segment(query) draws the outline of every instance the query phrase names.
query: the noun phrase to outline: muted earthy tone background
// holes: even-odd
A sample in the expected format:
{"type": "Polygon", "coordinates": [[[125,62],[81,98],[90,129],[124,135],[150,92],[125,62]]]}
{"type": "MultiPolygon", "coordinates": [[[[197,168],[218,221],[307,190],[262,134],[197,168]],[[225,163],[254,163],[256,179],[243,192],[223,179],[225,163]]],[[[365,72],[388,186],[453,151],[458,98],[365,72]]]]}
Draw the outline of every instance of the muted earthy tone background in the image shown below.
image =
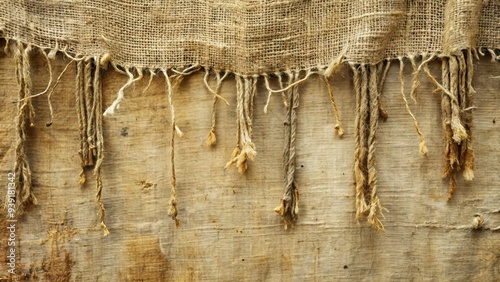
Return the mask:
{"type": "MultiPolygon", "coordinates": [[[[74,106],[74,71],[67,72],[53,95],[55,119],[51,127],[44,126],[49,119],[46,95],[33,99],[37,114],[34,127],[30,129],[27,151],[32,166],[34,190],[40,204],[28,210],[18,225],[17,235],[20,240],[18,270],[46,281],[67,277],[71,281],[241,281],[410,280],[493,281],[500,276],[500,238],[498,232],[487,230],[456,230],[452,228],[471,224],[475,213],[483,214],[488,228],[500,226],[500,173],[500,96],[499,66],[485,58],[476,63],[474,85],[477,91],[474,115],[474,145],[476,153],[476,179],[466,184],[462,179],[452,201],[447,202],[447,182],[441,180],[443,161],[443,138],[440,115],[440,96],[431,94],[435,87],[422,75],[417,105],[411,105],[426,137],[429,150],[427,159],[418,153],[418,139],[401,97],[396,63],[390,70],[382,98],[389,115],[387,122],[381,122],[377,135],[377,167],[379,171],[379,195],[383,206],[389,210],[384,221],[386,233],[382,234],[355,222],[355,196],[352,172],[353,161],[355,101],[350,72],[346,66],[331,78],[345,131],[343,139],[336,136],[332,109],[325,84],[316,75],[300,85],[300,101],[297,143],[297,180],[301,195],[299,220],[293,229],[285,231],[279,216],[273,212],[283,194],[282,173],[283,123],[285,112],[280,95],[273,95],[267,115],[262,112],[268,94],[261,80],[255,102],[254,137],[258,155],[244,176],[233,169],[223,170],[236,143],[235,82],[229,78],[223,85],[222,94],[232,105],[218,104],[217,144],[214,149],[206,147],[205,142],[210,126],[212,96],[202,84],[204,72],[188,76],[174,95],[177,125],[184,131],[184,138],[176,141],[177,192],[180,228],[167,216],[169,193],[169,126],[170,119],[164,79],[157,78],[146,92],[147,77],[125,92],[125,100],[115,114],[104,119],[105,159],[103,170],[103,201],[107,210],[106,220],[111,235],[104,237],[97,223],[94,183],[91,174],[82,190],[78,186],[80,168],[78,127],[74,106]]],[[[6,188],[8,172],[13,168],[15,156],[15,123],[17,88],[13,59],[0,52],[0,98],[2,110],[0,117],[0,182],[6,188]]],[[[127,78],[108,69],[104,76],[104,106],[108,107],[127,78]]],[[[44,90],[49,79],[45,60],[38,53],[32,65],[35,93],[44,90]]],[[[57,75],[68,61],[59,54],[52,64],[57,75]]],[[[7,251],[5,228],[0,230],[1,256],[7,251]]],[[[408,63],[405,70],[407,91],[409,91],[411,68],[408,63]]],[[[430,64],[434,74],[439,76],[440,64],[430,64]]],[[[0,277],[8,277],[4,264],[0,277]]],[[[4,200],[6,189],[0,195],[4,200]]]]}

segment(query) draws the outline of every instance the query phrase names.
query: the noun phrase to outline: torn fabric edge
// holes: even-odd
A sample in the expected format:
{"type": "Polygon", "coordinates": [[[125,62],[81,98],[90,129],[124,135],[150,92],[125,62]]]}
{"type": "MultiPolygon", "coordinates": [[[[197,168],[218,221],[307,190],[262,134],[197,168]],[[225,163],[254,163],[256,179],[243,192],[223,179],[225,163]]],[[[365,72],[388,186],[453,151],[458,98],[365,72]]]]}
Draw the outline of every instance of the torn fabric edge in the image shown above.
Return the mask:
{"type": "MultiPolygon", "coordinates": [[[[422,62],[418,69],[422,69],[443,94],[442,105],[443,127],[446,135],[445,154],[445,171],[444,176],[450,178],[450,199],[456,185],[455,173],[462,172],[466,180],[473,179],[474,158],[471,129],[474,90],[472,86],[473,68],[473,59],[480,55],[491,54],[493,60],[500,60],[496,50],[464,50],[449,56],[439,56],[443,66],[441,84],[429,73],[427,64],[435,56],[422,55],[422,62]]],[[[389,60],[376,64],[364,65],[351,63],[345,58],[337,64],[349,64],[353,70],[353,79],[357,100],[356,117],[355,160],[354,173],[356,180],[356,219],[367,218],[367,223],[378,230],[385,230],[379,218],[382,214],[382,208],[377,193],[377,171],[375,167],[375,148],[378,117],[388,116],[381,105],[380,95],[389,60]]],[[[81,146],[82,168],[94,166],[97,185],[96,200],[99,204],[99,216],[105,235],[107,229],[104,223],[104,207],[101,201],[102,181],[100,181],[102,158],[103,136],[97,132],[102,129],[102,117],[106,111],[94,101],[100,97],[90,93],[100,88],[99,73],[96,80],[96,70],[104,69],[108,62],[113,62],[109,54],[92,58],[84,57],[80,59],[71,57],[77,64],[77,86],[76,94],[79,100],[78,106],[85,109],[85,114],[80,110],[79,118],[83,124],[81,128],[81,146]],[[85,122],[93,124],[89,127],[85,122]]],[[[235,164],[242,173],[247,169],[247,161],[256,155],[255,146],[251,140],[254,99],[257,81],[263,77],[265,81],[268,75],[248,76],[234,74],[237,86],[237,114],[238,112],[237,154],[233,153],[230,164],[235,164]]],[[[331,66],[306,70],[305,77],[275,91],[279,93],[289,92],[312,74],[325,74],[327,69],[330,76],[333,72],[331,66]]],[[[134,82],[142,78],[143,71],[132,68],[121,68],[131,79],[120,89],[119,94],[123,100],[125,90],[134,82]]],[[[18,198],[32,187],[25,177],[16,181],[18,198]]],[[[191,67],[189,72],[170,69],[168,77],[189,75],[199,69],[191,67]]],[[[175,193],[172,194],[170,214],[178,224],[175,193]]],[[[296,221],[298,209],[293,208],[297,213],[288,213],[289,222],[296,221]]],[[[33,97],[23,92],[23,97],[19,99],[26,104],[33,97]]],[[[34,194],[30,190],[27,202],[37,203],[34,194]]],[[[172,130],[178,136],[183,134],[174,122],[172,130]]],[[[26,91],[24,78],[18,81],[21,91],[26,91]]],[[[298,189],[292,189],[295,196],[298,204],[298,189]]],[[[18,123],[18,128],[25,127],[27,122],[18,123]]],[[[33,120],[34,110],[27,115],[33,120]]],[[[26,157],[21,163],[29,165],[26,157]]],[[[11,52],[7,41],[6,52],[11,52]]],[[[111,114],[120,106],[118,102],[111,114]]],[[[163,70],[149,71],[154,74],[163,70]]],[[[23,148],[23,140],[18,147],[23,148]]],[[[225,77],[229,72],[223,72],[225,77]]],[[[23,69],[17,71],[22,74],[23,69]]],[[[19,136],[26,136],[21,132],[19,136]]],[[[173,172],[172,179],[176,178],[173,172]]]]}

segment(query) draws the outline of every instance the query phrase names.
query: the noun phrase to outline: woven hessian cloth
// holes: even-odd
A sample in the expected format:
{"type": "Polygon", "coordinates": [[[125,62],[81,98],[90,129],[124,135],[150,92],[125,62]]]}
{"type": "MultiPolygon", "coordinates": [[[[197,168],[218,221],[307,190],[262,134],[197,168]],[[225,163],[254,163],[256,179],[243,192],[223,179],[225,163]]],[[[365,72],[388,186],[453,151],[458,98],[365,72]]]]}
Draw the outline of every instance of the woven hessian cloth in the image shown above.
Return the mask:
{"type": "Polygon", "coordinates": [[[345,58],[352,63],[376,63],[384,59],[432,54],[452,55],[456,50],[481,48],[500,49],[500,1],[458,0],[438,1],[416,0],[369,0],[365,1],[337,0],[299,0],[261,1],[249,0],[239,1],[211,0],[154,1],[146,0],[62,0],[24,1],[0,0],[0,32],[4,38],[17,40],[43,48],[63,50],[81,55],[92,56],[109,52],[114,63],[125,67],[146,68],[169,68],[196,65],[243,74],[259,74],[325,67],[345,49],[345,58]]]}

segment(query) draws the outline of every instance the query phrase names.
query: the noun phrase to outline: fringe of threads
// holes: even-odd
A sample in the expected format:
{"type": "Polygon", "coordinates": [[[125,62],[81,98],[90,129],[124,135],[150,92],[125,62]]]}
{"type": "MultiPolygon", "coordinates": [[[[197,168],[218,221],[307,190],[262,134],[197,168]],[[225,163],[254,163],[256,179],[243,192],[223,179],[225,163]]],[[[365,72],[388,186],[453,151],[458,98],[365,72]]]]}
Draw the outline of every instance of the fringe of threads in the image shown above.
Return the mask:
{"type": "Polygon", "coordinates": [[[16,148],[16,160],[14,166],[16,190],[16,196],[17,210],[18,214],[22,214],[27,205],[32,204],[37,204],[37,200],[33,192],[31,171],[26,152],[26,141],[28,128],[34,126],[34,119],[35,113],[31,98],[32,89],[30,57],[32,50],[32,46],[27,44],[26,49],[23,44],[18,41],[17,47],[14,53],[14,59],[16,66],[16,76],[19,87],[18,98],[18,113],[15,120],[17,133],[16,148]]]}
{"type": "MultiPolygon", "coordinates": [[[[420,74],[423,70],[441,93],[442,124],[445,134],[445,163],[443,177],[449,179],[449,191],[448,200],[451,200],[456,186],[456,176],[460,171],[467,182],[474,178],[474,151],[472,147],[472,114],[475,91],[472,86],[473,70],[473,56],[478,56],[476,50],[464,50],[442,58],[442,80],[441,84],[430,74],[428,63],[436,56],[423,56],[421,65],[417,67],[414,56],[409,57],[413,70],[413,75],[410,96],[415,103],[420,74]]],[[[375,155],[376,133],[379,118],[387,119],[388,115],[381,102],[383,87],[391,62],[387,60],[375,65],[350,64],[353,72],[353,81],[356,97],[354,174],[356,186],[356,220],[366,218],[367,224],[380,231],[385,231],[379,216],[383,217],[381,204],[377,194],[377,171],[375,167],[375,155]]],[[[104,150],[102,116],[113,113],[119,106],[124,97],[124,90],[143,77],[141,69],[134,72],[126,67],[124,72],[130,78],[118,92],[118,97],[103,115],[102,98],[101,65],[107,65],[110,59],[109,55],[74,59],[66,65],[48,97],[51,120],[46,126],[52,125],[53,111],[50,98],[62,75],[71,63],[76,62],[76,108],[79,125],[81,168],[79,184],[84,185],[86,169],[92,168],[96,179],[96,201],[99,206],[98,217],[105,236],[109,234],[105,222],[105,209],[101,199],[102,193],[101,170],[104,150]]],[[[52,83],[52,71],[49,59],[55,57],[55,51],[48,54],[42,52],[48,63],[50,76],[49,84],[43,92],[32,95],[30,56],[33,46],[18,43],[14,55],[16,67],[16,76],[19,87],[18,113],[16,117],[17,132],[15,172],[16,176],[16,197],[18,212],[22,213],[27,204],[38,204],[32,189],[31,173],[25,148],[28,128],[32,126],[35,114],[31,98],[47,93],[52,83]]],[[[277,74],[280,85],[280,90],[272,90],[269,86],[268,77],[264,74],[264,80],[269,93],[264,111],[266,112],[272,93],[281,93],[287,112],[285,125],[284,172],[285,192],[280,204],[275,210],[282,217],[286,228],[294,223],[298,218],[299,191],[295,179],[295,146],[297,119],[297,109],[299,105],[298,85],[315,72],[308,70],[305,76],[299,80],[299,72],[288,72],[288,85],[284,88],[281,74],[277,74]]],[[[237,144],[225,169],[235,164],[241,174],[248,169],[248,159],[253,160],[256,154],[255,146],[252,140],[254,98],[256,94],[258,77],[235,75],[237,93],[237,144]]],[[[196,65],[181,71],[171,69],[162,71],[166,79],[166,90],[170,107],[172,123],[171,148],[171,193],[169,214],[179,226],[176,193],[175,155],[175,136],[182,137],[183,133],[176,124],[172,98],[174,89],[186,76],[200,69],[196,65]]],[[[216,145],[216,105],[219,99],[230,105],[219,93],[222,83],[229,73],[215,71],[216,86],[213,90],[208,83],[209,71],[207,68],[204,80],[206,87],[213,95],[211,129],[207,137],[207,146],[216,145]]],[[[427,150],[424,136],[406,98],[403,74],[404,67],[403,58],[398,58],[400,65],[399,71],[402,95],[407,112],[411,117],[420,139],[420,153],[426,156],[427,150]]],[[[343,135],[340,117],[328,77],[340,67],[343,57],[330,66],[323,77],[328,89],[336,120],[335,128],[339,136],[343,135]]],[[[488,50],[494,59],[499,59],[493,51],[488,50]]],[[[152,73],[146,90],[151,83],[154,73],[152,73]]]]}
{"type": "Polygon", "coordinates": [[[102,123],[102,86],[100,66],[101,57],[99,56],[93,58],[89,57],[78,61],[76,67],[76,108],[79,125],[80,139],[80,146],[81,168],[79,184],[82,188],[86,180],[85,173],[87,169],[93,168],[93,173],[96,180],[96,192],[95,199],[99,209],[97,214],[100,222],[101,227],[105,236],[110,235],[105,223],[105,208],[102,202],[102,176],[101,169],[104,156],[104,145],[102,123]]]}
{"type": "MultiPolygon", "coordinates": [[[[285,191],[283,197],[279,206],[275,208],[275,212],[279,214],[282,218],[286,229],[298,220],[299,208],[299,190],[295,178],[295,151],[297,120],[297,109],[299,105],[299,97],[298,86],[296,83],[293,87],[284,92],[287,101],[286,106],[286,119],[284,123],[285,127],[285,145],[283,153],[284,171],[284,181],[285,191]]],[[[298,80],[298,73],[289,74],[289,85],[291,85],[298,80]]]]}
{"type": "Polygon", "coordinates": [[[439,89],[443,92],[441,105],[442,113],[442,122],[445,133],[445,164],[443,173],[443,177],[449,179],[449,189],[448,200],[451,200],[456,186],[456,174],[462,172],[463,176],[466,181],[471,181],[474,177],[474,151],[472,147],[472,115],[471,111],[474,109],[473,102],[475,91],[472,86],[473,70],[473,55],[470,50],[466,50],[455,55],[442,59],[442,85],[439,89]]]}
{"type": "Polygon", "coordinates": [[[253,77],[244,77],[237,75],[235,77],[236,81],[237,97],[237,144],[235,149],[234,149],[229,162],[225,166],[226,169],[235,163],[240,173],[245,173],[248,167],[248,159],[253,161],[256,154],[255,145],[251,140],[253,127],[252,121],[253,119],[253,103],[256,92],[256,88],[257,78],[253,77]]]}
{"type": "Polygon", "coordinates": [[[350,65],[354,74],[353,78],[353,82],[356,95],[355,140],[354,172],[356,193],[356,218],[359,220],[366,217],[368,225],[379,231],[384,231],[384,227],[379,218],[379,215],[383,217],[381,204],[377,194],[377,171],[375,167],[375,155],[376,133],[378,125],[378,120],[381,116],[380,111],[380,97],[379,90],[383,87],[380,85],[383,81],[381,76],[384,72],[379,70],[384,67],[384,63],[380,63],[376,65],[350,65]]]}

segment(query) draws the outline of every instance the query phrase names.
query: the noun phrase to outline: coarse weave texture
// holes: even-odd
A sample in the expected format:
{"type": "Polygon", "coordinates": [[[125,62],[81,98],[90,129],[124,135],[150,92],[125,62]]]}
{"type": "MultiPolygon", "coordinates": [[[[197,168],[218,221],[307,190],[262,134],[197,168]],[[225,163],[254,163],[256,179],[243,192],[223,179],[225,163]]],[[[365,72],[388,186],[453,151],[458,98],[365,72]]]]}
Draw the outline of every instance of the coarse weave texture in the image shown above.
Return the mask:
{"type": "Polygon", "coordinates": [[[296,70],[327,67],[345,49],[345,59],[352,63],[378,63],[384,59],[429,54],[440,54],[449,55],[460,50],[484,47],[493,50],[500,48],[500,2],[496,0],[485,1],[475,0],[372,0],[362,1],[340,0],[282,0],[278,1],[177,0],[164,1],[136,0],[29,0],[22,1],[0,0],[0,30],[4,38],[17,40],[46,49],[56,49],[87,56],[110,54],[114,63],[125,67],[148,68],[169,68],[196,65],[243,74],[260,74],[288,70],[296,70]]]}
{"type": "Polygon", "coordinates": [[[406,97],[403,75],[405,58],[409,60],[413,69],[410,96],[415,103],[422,71],[436,86],[435,92],[442,95],[442,126],[445,133],[445,158],[444,177],[449,179],[449,200],[456,188],[456,175],[461,172],[466,181],[474,178],[474,154],[472,132],[474,90],[472,83],[474,68],[473,59],[488,53],[494,61],[500,59],[500,1],[454,0],[429,1],[417,0],[385,0],[345,1],[339,0],[291,1],[195,1],[77,0],[15,1],[1,0],[0,37],[6,39],[5,54],[16,53],[19,93],[17,126],[19,133],[15,171],[19,213],[29,202],[36,203],[25,145],[28,125],[33,126],[34,111],[30,100],[51,90],[47,96],[51,118],[47,126],[52,124],[53,112],[51,96],[62,75],[71,63],[76,64],[76,111],[79,121],[81,166],[80,184],[85,183],[87,167],[95,174],[100,223],[106,235],[105,210],[101,197],[102,192],[101,167],[104,159],[103,118],[113,115],[125,98],[125,90],[130,91],[138,81],[149,74],[148,88],[155,76],[164,77],[171,116],[171,190],[169,215],[178,223],[177,181],[174,156],[176,136],[184,135],[176,123],[173,99],[175,89],[185,77],[200,70],[205,69],[204,84],[213,95],[212,126],[207,137],[207,144],[213,146],[216,142],[216,102],[220,99],[229,104],[219,93],[223,79],[230,73],[234,76],[236,87],[237,137],[236,146],[225,168],[235,165],[240,173],[244,173],[257,154],[257,146],[253,141],[254,101],[259,81],[264,82],[269,94],[263,111],[267,112],[272,93],[281,94],[288,113],[285,123],[284,172],[285,193],[280,206],[276,210],[288,225],[298,220],[299,192],[295,178],[295,149],[299,93],[298,86],[315,74],[322,76],[328,88],[336,119],[335,129],[340,137],[343,132],[329,79],[345,63],[351,66],[356,102],[354,171],[356,192],[356,219],[366,218],[368,224],[379,230],[385,230],[379,217],[383,209],[377,194],[378,174],[376,167],[376,152],[378,120],[388,118],[381,97],[383,86],[391,61],[399,60],[401,94],[420,139],[420,152],[424,156],[428,153],[424,135],[406,97]],[[101,72],[106,70],[110,61],[117,71],[127,74],[128,80],[118,91],[117,97],[103,113],[101,72]],[[31,94],[30,54],[39,52],[45,57],[50,76],[47,88],[37,94],[31,94]],[[50,59],[54,59],[57,51],[62,51],[71,61],[61,73],[54,85],[50,59]],[[443,63],[440,82],[429,70],[428,63],[437,57],[443,63]],[[218,84],[213,91],[207,79],[213,72],[218,84]],[[278,79],[279,89],[274,89],[269,82],[271,77],[278,79]],[[290,81],[284,86],[283,77],[290,81]]]}

